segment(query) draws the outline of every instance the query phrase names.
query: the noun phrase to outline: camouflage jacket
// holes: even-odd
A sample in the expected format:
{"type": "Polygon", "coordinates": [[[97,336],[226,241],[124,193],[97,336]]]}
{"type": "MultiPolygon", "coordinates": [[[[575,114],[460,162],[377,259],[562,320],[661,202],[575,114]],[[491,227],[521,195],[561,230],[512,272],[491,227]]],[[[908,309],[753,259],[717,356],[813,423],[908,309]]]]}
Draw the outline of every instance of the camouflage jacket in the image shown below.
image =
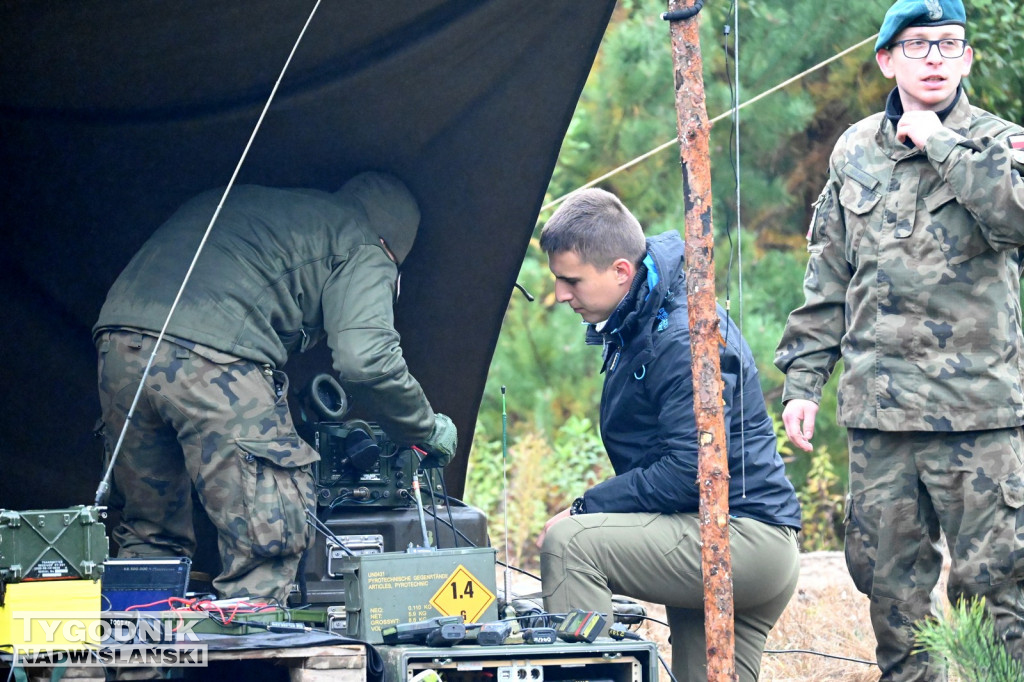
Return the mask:
{"type": "Polygon", "coordinates": [[[881,112],[851,127],[839,140],[830,159],[828,182],[817,201],[808,237],[810,255],[804,281],[805,303],[791,314],[774,362],[787,375],[783,401],[800,398],[816,401],[840,356],[845,366],[839,382],[838,421],[843,426],[891,431],[955,431],[1011,427],[1024,423],[1024,410],[1020,283],[1024,237],[1024,153],[1012,150],[1009,138],[1024,130],[970,105],[964,93],[944,121],[944,129],[930,138],[924,150],[909,148],[896,140],[894,126],[881,112]]]}
{"type": "MultiPolygon", "coordinates": [[[[397,268],[382,248],[366,210],[335,193],[241,185],[233,188],[202,251],[166,331],[170,336],[204,345],[258,363],[281,367],[291,354],[305,351],[326,336],[338,377],[350,398],[399,442],[417,443],[429,438],[434,426],[434,413],[422,389],[407,367],[392,320],[397,268]]],[[[204,193],[184,205],[148,239],[112,286],[94,329],[94,336],[111,327],[159,331],[223,191],[204,193]]],[[[378,197],[386,206],[391,197],[378,197]]]]}

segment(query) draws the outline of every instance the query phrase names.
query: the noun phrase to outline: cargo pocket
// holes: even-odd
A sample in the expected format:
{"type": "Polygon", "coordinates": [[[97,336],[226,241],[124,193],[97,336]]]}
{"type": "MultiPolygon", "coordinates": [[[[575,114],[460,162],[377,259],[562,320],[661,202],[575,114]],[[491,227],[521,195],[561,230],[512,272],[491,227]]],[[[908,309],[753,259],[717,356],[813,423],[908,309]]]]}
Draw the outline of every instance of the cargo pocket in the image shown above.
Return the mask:
{"type": "Polygon", "coordinates": [[[862,531],[856,519],[852,495],[848,495],[846,499],[846,506],[844,522],[845,529],[844,558],[851,578],[859,592],[866,595],[871,595],[874,579],[874,562],[875,548],[862,531]]]}
{"type": "Polygon", "coordinates": [[[243,504],[246,516],[245,523],[254,556],[271,558],[298,554],[306,549],[311,538],[306,519],[306,510],[314,504],[312,477],[309,462],[302,462],[303,457],[294,457],[289,444],[277,441],[237,441],[238,455],[241,472],[243,504]],[[282,466],[281,461],[286,459],[289,464],[282,466]]]}
{"type": "Polygon", "coordinates": [[[950,266],[956,266],[964,263],[985,252],[991,252],[992,248],[986,240],[973,217],[957,202],[955,192],[945,182],[923,199],[923,203],[930,216],[931,230],[950,266]]]}
{"type": "Polygon", "coordinates": [[[877,179],[853,166],[848,166],[843,170],[847,175],[839,191],[839,203],[848,213],[845,217],[846,231],[845,254],[848,262],[855,265],[858,263],[858,255],[861,240],[871,221],[870,214],[879,203],[881,196],[875,189],[880,184],[877,179]]]}
{"type": "Polygon", "coordinates": [[[1001,536],[1008,546],[1001,548],[995,547],[995,556],[1003,556],[1007,558],[1006,575],[1000,577],[997,570],[991,570],[993,583],[1001,582],[1000,578],[1007,580],[1019,581],[1024,580],[1024,479],[1020,470],[1005,477],[999,481],[1000,496],[1007,509],[1008,520],[1006,522],[1007,529],[1001,536]]]}

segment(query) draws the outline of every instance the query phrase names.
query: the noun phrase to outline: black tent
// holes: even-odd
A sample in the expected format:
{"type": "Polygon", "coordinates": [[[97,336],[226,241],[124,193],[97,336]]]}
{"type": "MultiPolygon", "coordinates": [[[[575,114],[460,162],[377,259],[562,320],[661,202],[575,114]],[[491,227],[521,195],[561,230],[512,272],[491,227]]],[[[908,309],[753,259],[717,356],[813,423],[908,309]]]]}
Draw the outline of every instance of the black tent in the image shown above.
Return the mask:
{"type": "MultiPolygon", "coordinates": [[[[0,508],[29,509],[91,503],[100,475],[101,446],[91,436],[98,411],[91,329],[109,286],[139,245],[181,202],[201,191],[227,184],[315,0],[260,0],[170,3],[153,0],[13,0],[0,7],[0,203],[4,240],[0,261],[3,406],[0,410],[0,508]]],[[[405,178],[422,204],[421,234],[403,272],[402,296],[395,310],[406,358],[436,408],[452,416],[461,431],[459,456],[446,472],[451,494],[462,493],[470,441],[488,367],[505,310],[568,123],[614,5],[614,0],[427,0],[391,3],[356,0],[324,0],[313,16],[238,177],[238,182],[332,190],[356,171],[384,169],[405,178]]],[[[293,386],[330,367],[322,347],[288,363],[293,386]]]]}

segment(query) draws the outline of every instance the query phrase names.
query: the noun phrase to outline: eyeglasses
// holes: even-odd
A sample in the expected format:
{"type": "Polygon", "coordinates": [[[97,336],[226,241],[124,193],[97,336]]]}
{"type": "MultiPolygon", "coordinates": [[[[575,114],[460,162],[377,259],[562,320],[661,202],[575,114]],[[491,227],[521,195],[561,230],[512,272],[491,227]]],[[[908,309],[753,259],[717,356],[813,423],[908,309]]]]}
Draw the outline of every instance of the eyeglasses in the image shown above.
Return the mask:
{"type": "Polygon", "coordinates": [[[889,45],[888,49],[892,50],[896,45],[900,46],[905,57],[912,59],[923,59],[931,52],[932,46],[936,46],[941,57],[949,59],[959,58],[964,55],[968,40],[947,38],[938,40],[911,39],[894,42],[889,45]]]}

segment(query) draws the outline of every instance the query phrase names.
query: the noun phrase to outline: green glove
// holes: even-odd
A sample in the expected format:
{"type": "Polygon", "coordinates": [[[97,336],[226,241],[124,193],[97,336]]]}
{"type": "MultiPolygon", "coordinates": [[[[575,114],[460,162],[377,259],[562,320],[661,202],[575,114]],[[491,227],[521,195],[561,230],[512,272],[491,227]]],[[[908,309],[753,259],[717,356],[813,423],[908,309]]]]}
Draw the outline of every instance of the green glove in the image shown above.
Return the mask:
{"type": "Polygon", "coordinates": [[[433,430],[429,438],[423,443],[424,449],[431,455],[423,460],[422,467],[442,467],[449,463],[454,455],[457,447],[457,428],[449,417],[440,413],[435,413],[435,422],[433,430]]]}

